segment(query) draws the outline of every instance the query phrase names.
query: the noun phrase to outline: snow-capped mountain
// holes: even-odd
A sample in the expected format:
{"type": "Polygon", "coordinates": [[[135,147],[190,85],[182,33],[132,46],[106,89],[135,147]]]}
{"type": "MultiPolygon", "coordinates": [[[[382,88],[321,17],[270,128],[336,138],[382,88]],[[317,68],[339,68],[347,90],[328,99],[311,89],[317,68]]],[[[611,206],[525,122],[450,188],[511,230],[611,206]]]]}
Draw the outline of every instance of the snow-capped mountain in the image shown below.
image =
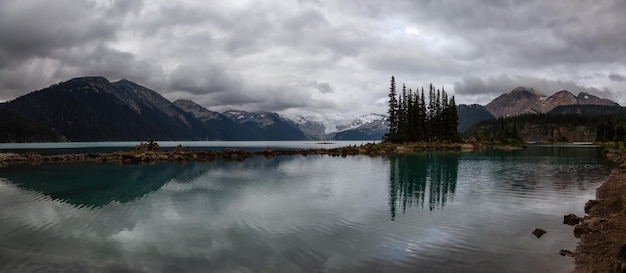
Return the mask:
{"type": "Polygon", "coordinates": [[[250,112],[235,110],[232,110],[221,113],[226,117],[237,123],[245,126],[260,135],[259,139],[292,140],[302,140],[306,138],[306,135],[299,129],[297,125],[290,120],[283,118],[279,114],[271,112],[250,112]]]}
{"type": "Polygon", "coordinates": [[[297,115],[285,115],[285,117],[294,123],[306,134],[311,138],[318,139],[337,139],[337,136],[346,135],[346,132],[353,131],[347,135],[357,134],[361,135],[365,134],[378,140],[388,129],[385,123],[386,116],[378,114],[357,115],[343,114],[337,113],[335,114],[319,114],[297,115]]]}
{"type": "Polygon", "coordinates": [[[529,114],[546,113],[554,109],[559,106],[574,105],[591,105],[618,106],[618,104],[610,100],[597,97],[587,93],[582,92],[577,96],[566,90],[562,90],[550,96],[546,96],[537,92],[531,88],[522,87],[518,87],[507,93],[501,95],[493,100],[484,107],[497,118],[515,116],[522,114],[529,114]]]}
{"type": "Polygon", "coordinates": [[[276,123],[285,122],[289,122],[277,113],[267,112],[250,112],[235,110],[230,110],[222,113],[227,117],[236,122],[241,124],[242,123],[251,122],[263,127],[271,126],[276,123]]]}

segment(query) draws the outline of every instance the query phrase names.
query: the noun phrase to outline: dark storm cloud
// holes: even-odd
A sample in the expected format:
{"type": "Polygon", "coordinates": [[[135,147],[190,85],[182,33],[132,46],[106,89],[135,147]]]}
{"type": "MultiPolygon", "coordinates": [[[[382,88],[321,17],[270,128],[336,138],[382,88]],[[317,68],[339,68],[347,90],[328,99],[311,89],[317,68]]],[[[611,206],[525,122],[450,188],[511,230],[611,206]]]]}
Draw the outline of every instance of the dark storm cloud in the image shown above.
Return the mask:
{"type": "Polygon", "coordinates": [[[622,82],[626,81],[626,76],[625,76],[621,74],[616,73],[612,73],[609,75],[609,79],[612,81],[617,82],[622,82]]]}
{"type": "Polygon", "coordinates": [[[549,96],[561,90],[566,90],[576,95],[581,92],[584,92],[610,99],[616,99],[606,90],[601,90],[597,88],[583,86],[571,81],[556,81],[530,77],[526,76],[511,76],[504,74],[498,76],[494,76],[483,79],[476,77],[465,77],[460,81],[456,82],[454,86],[456,94],[467,95],[492,94],[494,97],[500,94],[508,92],[517,87],[524,87],[531,88],[543,95],[549,96]]]}
{"type": "Polygon", "coordinates": [[[431,82],[455,88],[454,93],[478,102],[520,86],[532,86],[547,93],[567,89],[573,92],[586,91],[606,97],[626,100],[617,90],[626,70],[626,35],[622,34],[626,26],[626,0],[591,1],[489,0],[350,1],[301,0],[297,1],[181,1],[88,0],[82,1],[6,0],[0,2],[0,72],[0,101],[77,76],[100,75],[113,80],[126,78],[154,89],[171,99],[190,97],[206,106],[274,110],[295,109],[348,112],[383,112],[389,76],[394,75],[403,82],[421,85],[431,82]]]}
{"type": "Polygon", "coordinates": [[[223,27],[229,23],[218,13],[212,9],[199,9],[177,2],[172,1],[160,4],[155,9],[152,14],[136,22],[133,30],[142,34],[142,36],[149,37],[154,35],[158,35],[158,32],[166,32],[180,26],[192,26],[198,24],[203,24],[209,22],[213,24],[217,24],[223,27]]]}
{"type": "Polygon", "coordinates": [[[28,1],[7,0],[0,3],[0,48],[0,66],[4,67],[8,64],[14,64],[35,57],[47,57],[52,51],[62,48],[71,48],[90,43],[104,41],[114,38],[125,13],[136,9],[138,1],[114,1],[111,6],[103,7],[89,1],[73,1],[69,0],[49,1],[28,1]]]}
{"type": "Polygon", "coordinates": [[[131,53],[116,50],[101,44],[90,47],[77,48],[58,50],[49,55],[54,59],[64,60],[64,65],[57,68],[54,75],[55,77],[65,79],[79,75],[105,75],[111,80],[126,78],[148,85],[157,78],[163,77],[163,71],[152,62],[145,60],[141,60],[131,53]]]}
{"type": "MultiPolygon", "coordinates": [[[[137,11],[141,6],[141,1],[110,1],[104,5],[100,2],[63,0],[57,1],[25,1],[10,0],[0,2],[0,61],[0,99],[8,99],[62,80],[67,80],[67,76],[74,77],[88,73],[91,60],[86,63],[73,61],[71,58],[82,57],[86,61],[90,56],[76,56],[68,53],[72,52],[81,53],[90,48],[106,48],[103,43],[115,38],[125,14],[137,11]],[[73,69],[81,71],[77,74],[67,75],[67,72],[73,69]]],[[[128,70],[118,70],[110,67],[110,71],[132,72],[128,70]]],[[[132,62],[133,57],[123,56],[127,61],[132,62]]],[[[93,69],[93,73],[101,73],[100,69],[93,69]]],[[[141,70],[132,69],[137,73],[141,70]]]]}
{"type": "Polygon", "coordinates": [[[617,35],[618,30],[626,28],[626,22],[622,15],[626,8],[625,1],[613,0],[599,2],[587,1],[485,1],[481,0],[457,1],[412,1],[402,2],[396,8],[400,9],[407,20],[426,25],[449,36],[461,37],[479,49],[481,58],[496,61],[504,61],[508,64],[514,64],[537,67],[541,65],[586,63],[590,61],[615,62],[619,60],[626,60],[626,50],[622,45],[626,43],[626,35],[617,35]]]}
{"type": "Polygon", "coordinates": [[[296,109],[313,111],[317,110],[330,111],[338,107],[337,103],[333,98],[318,90],[328,88],[333,89],[332,85],[326,83],[310,82],[308,83],[294,83],[275,85],[267,84],[251,86],[247,86],[247,83],[241,83],[237,88],[233,88],[220,92],[196,94],[185,92],[175,94],[174,97],[183,97],[191,99],[201,104],[214,111],[223,111],[244,108],[251,111],[269,111],[278,112],[290,109],[296,109]],[[251,93],[249,90],[255,90],[251,93]]]}
{"type": "Polygon", "coordinates": [[[242,80],[225,71],[227,69],[223,66],[220,66],[208,63],[195,63],[182,65],[174,69],[170,74],[169,80],[171,89],[185,91],[194,94],[203,94],[224,92],[236,90],[240,90],[242,87],[242,80]]]}

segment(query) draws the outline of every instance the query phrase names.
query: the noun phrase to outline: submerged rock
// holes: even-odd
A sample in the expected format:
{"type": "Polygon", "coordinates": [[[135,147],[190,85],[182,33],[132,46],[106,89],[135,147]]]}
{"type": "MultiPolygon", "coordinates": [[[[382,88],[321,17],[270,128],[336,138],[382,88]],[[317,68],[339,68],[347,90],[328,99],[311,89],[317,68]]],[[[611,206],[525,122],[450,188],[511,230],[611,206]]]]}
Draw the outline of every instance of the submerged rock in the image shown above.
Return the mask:
{"type": "Polygon", "coordinates": [[[547,233],[546,231],[540,228],[536,228],[532,233],[534,235],[538,238],[541,238],[543,235],[547,233]]]}

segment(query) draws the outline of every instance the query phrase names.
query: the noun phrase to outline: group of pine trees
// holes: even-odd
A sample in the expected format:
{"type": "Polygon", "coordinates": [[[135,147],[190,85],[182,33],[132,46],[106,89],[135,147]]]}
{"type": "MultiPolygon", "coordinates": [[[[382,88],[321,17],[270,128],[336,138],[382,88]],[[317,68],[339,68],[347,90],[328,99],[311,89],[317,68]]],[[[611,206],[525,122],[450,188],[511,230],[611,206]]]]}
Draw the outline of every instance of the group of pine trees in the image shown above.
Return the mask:
{"type": "MultiPolygon", "coordinates": [[[[615,120],[611,117],[604,119],[597,123],[597,128],[596,141],[606,142],[609,141],[614,141],[616,142],[621,141],[626,141],[626,127],[624,123],[615,120]]],[[[624,114],[621,115],[624,116],[624,114]]]]}
{"type": "Polygon", "coordinates": [[[449,99],[447,94],[443,88],[437,89],[430,83],[428,94],[428,104],[423,88],[414,92],[403,84],[401,93],[396,92],[396,86],[395,79],[392,75],[389,96],[389,108],[388,113],[389,131],[385,138],[386,141],[397,142],[440,141],[461,142],[460,135],[457,130],[458,124],[458,116],[454,96],[449,99]]]}
{"type": "MultiPolygon", "coordinates": [[[[468,135],[473,137],[482,143],[498,143],[507,145],[514,144],[520,144],[524,142],[518,131],[518,120],[523,117],[517,116],[519,117],[507,118],[502,118],[486,120],[481,122],[476,126],[471,129],[468,133],[468,135]]],[[[545,130],[549,130],[546,126],[545,130]]]]}
{"type": "MultiPolygon", "coordinates": [[[[580,127],[582,136],[586,130],[591,134],[595,129],[596,135],[595,141],[604,142],[615,141],[613,142],[626,141],[626,111],[613,112],[609,112],[602,114],[597,111],[592,113],[538,114],[524,114],[516,116],[482,121],[477,124],[472,128],[465,132],[465,137],[474,137],[479,141],[485,143],[491,143],[498,142],[502,144],[520,144],[524,142],[524,136],[534,141],[532,133],[538,134],[540,138],[545,135],[549,140],[557,142],[578,141],[588,141],[593,139],[584,138],[580,139],[569,139],[560,133],[561,128],[568,128],[572,131],[577,131],[580,127]]],[[[611,109],[603,106],[606,111],[614,111],[611,109]]]]}

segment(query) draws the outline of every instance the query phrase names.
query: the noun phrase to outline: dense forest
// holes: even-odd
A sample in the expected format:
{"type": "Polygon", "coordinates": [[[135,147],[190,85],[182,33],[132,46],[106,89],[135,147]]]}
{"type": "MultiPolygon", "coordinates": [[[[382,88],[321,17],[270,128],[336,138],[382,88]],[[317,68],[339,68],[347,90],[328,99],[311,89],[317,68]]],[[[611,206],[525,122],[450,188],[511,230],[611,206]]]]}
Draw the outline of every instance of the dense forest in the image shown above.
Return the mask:
{"type": "Polygon", "coordinates": [[[460,135],[457,130],[458,124],[458,116],[454,96],[449,99],[443,87],[437,90],[432,84],[429,85],[428,98],[428,103],[423,86],[420,93],[418,89],[414,91],[403,84],[401,93],[397,93],[395,79],[392,75],[389,92],[388,111],[389,132],[385,135],[384,140],[398,143],[407,142],[430,141],[440,141],[461,142],[460,135]]]}
{"type": "Polygon", "coordinates": [[[4,143],[9,142],[49,142],[66,141],[65,137],[57,132],[42,125],[32,120],[28,119],[8,110],[0,108],[0,142],[4,143]]]}
{"type": "Polygon", "coordinates": [[[556,111],[546,114],[526,114],[513,117],[495,119],[483,121],[479,123],[468,131],[464,136],[467,137],[473,137],[482,142],[496,142],[504,144],[514,144],[536,139],[527,139],[531,128],[537,133],[547,136],[550,141],[558,142],[579,141],[583,139],[569,139],[563,131],[568,129],[571,131],[589,131],[594,137],[584,140],[602,142],[613,141],[617,142],[626,140],[626,111],[616,111],[611,108],[606,108],[607,112],[598,111],[598,106],[588,107],[596,112],[590,113],[573,113],[565,111],[556,111]]]}

